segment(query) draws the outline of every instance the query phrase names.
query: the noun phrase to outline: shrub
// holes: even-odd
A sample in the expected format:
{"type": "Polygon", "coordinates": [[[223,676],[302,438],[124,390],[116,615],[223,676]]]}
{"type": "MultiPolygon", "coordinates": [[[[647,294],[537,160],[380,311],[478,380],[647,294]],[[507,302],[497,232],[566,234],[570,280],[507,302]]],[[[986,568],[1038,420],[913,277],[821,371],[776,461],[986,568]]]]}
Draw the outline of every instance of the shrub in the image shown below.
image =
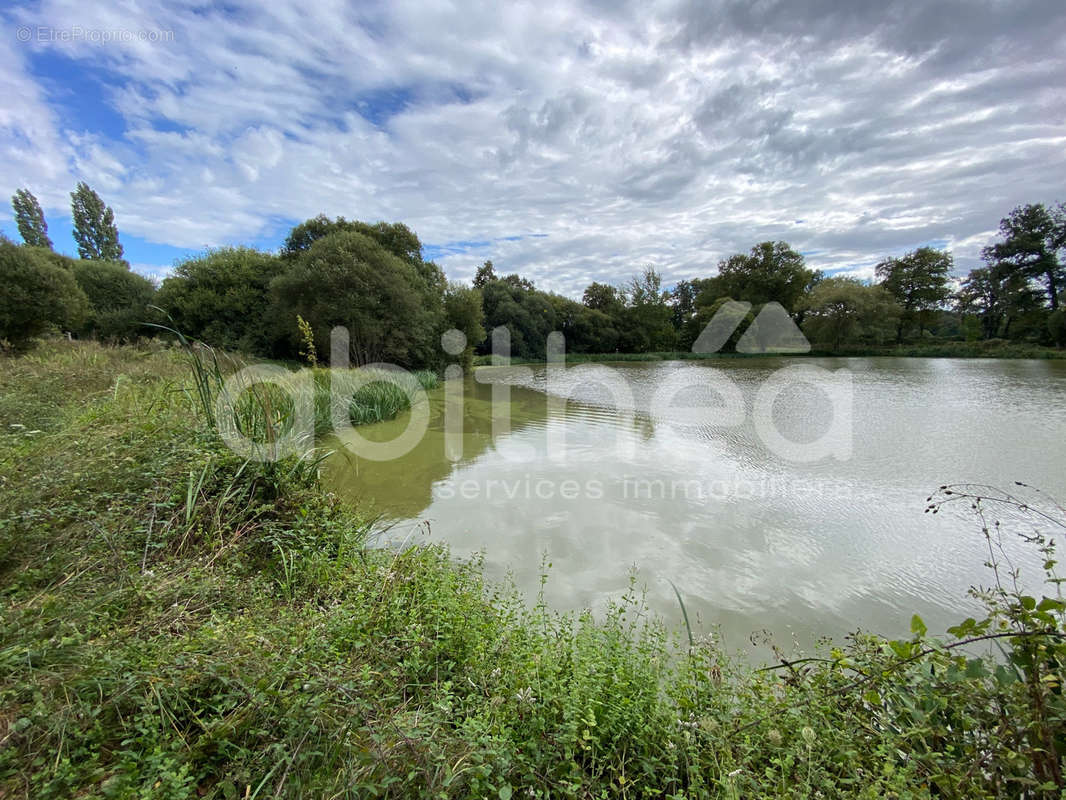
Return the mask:
{"type": "Polygon", "coordinates": [[[88,301],[71,273],[49,262],[33,249],[16,246],[9,242],[0,242],[0,283],[3,287],[0,297],[0,339],[5,339],[17,348],[24,347],[29,340],[45,332],[53,325],[69,329],[77,328],[88,314],[88,301]]]}
{"type": "Polygon", "coordinates": [[[131,340],[144,333],[143,323],[149,318],[148,306],[154,298],[155,288],[147,278],[129,270],[122,264],[102,261],[80,260],[73,263],[73,274],[78,284],[89,300],[90,312],[82,330],[103,339],[118,340],[131,340]]]}
{"type": "Polygon", "coordinates": [[[156,297],[156,304],[168,313],[178,329],[213,346],[262,356],[276,355],[267,322],[269,311],[269,284],[282,270],[283,262],[272,254],[245,247],[209,250],[202,255],[179,263],[171,276],[165,279],[156,297]]]}

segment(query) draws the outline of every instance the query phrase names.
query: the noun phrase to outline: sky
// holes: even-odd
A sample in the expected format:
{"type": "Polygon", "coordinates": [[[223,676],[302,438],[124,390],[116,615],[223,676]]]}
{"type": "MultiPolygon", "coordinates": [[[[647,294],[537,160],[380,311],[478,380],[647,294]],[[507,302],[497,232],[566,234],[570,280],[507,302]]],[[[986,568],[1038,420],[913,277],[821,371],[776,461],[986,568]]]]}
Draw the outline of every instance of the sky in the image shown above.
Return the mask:
{"type": "MultiPolygon", "coordinates": [[[[204,3],[181,0],[48,0],[0,9],[0,192],[27,187],[41,200],[57,250],[73,252],[68,193],[84,179],[113,207],[128,261],[141,273],[162,278],[179,258],[233,243],[275,249],[293,224],[317,214],[408,223],[451,279],[468,280],[486,258],[502,273],[519,272],[543,288],[577,297],[591,280],[619,284],[647,265],[661,271],[665,283],[714,274],[718,261],[764,240],[787,240],[815,268],[869,278],[877,261],[923,245],[951,248],[959,273],[974,267],[1004,215],[1021,203],[1066,201],[1066,5],[1059,0],[935,2],[844,0],[667,0],[511,3],[429,2],[346,3],[335,0],[204,3]]],[[[15,237],[10,206],[2,207],[0,229],[15,237]]]]}

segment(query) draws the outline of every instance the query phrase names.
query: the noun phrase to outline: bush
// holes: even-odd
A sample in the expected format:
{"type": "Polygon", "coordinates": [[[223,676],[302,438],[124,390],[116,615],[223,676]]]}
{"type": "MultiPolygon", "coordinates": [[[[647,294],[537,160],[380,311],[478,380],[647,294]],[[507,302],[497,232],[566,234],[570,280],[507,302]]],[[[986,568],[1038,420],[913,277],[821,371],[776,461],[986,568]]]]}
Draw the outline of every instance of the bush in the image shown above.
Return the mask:
{"type": "Polygon", "coordinates": [[[156,297],[156,303],[170,315],[176,327],[192,338],[199,339],[213,346],[264,356],[279,355],[269,334],[269,283],[283,270],[283,262],[272,254],[245,247],[209,250],[202,255],[179,263],[171,276],[165,279],[156,297]]]}
{"type": "Polygon", "coordinates": [[[152,303],[155,293],[155,287],[146,277],[130,271],[123,264],[102,261],[80,260],[73,263],[73,274],[78,284],[87,297],[91,311],[82,330],[102,339],[129,341],[145,333],[143,324],[149,317],[148,305],[152,303]]]}
{"type": "Polygon", "coordinates": [[[320,354],[331,353],[330,333],[334,326],[345,326],[349,332],[354,363],[361,364],[382,361],[404,366],[433,364],[440,356],[438,337],[444,323],[443,283],[427,278],[412,264],[396,256],[370,237],[359,233],[343,231],[329,234],[315,241],[302,253],[285,273],[276,278],[271,287],[276,309],[276,335],[285,341],[289,352],[296,354],[302,342],[297,323],[297,315],[306,320],[313,330],[316,350],[320,354]]]}
{"type": "Polygon", "coordinates": [[[0,339],[6,340],[17,349],[24,347],[30,339],[43,333],[53,326],[74,329],[81,325],[88,312],[88,301],[71,272],[54,265],[33,248],[20,247],[6,241],[0,243],[0,283],[3,287],[0,297],[0,339]]]}

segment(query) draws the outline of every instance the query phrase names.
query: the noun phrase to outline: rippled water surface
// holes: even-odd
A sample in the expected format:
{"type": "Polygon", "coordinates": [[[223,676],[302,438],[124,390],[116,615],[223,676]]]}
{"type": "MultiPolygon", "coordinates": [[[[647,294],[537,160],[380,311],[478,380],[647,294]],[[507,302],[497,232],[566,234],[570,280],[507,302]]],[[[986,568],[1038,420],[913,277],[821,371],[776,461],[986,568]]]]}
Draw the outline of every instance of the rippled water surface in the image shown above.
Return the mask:
{"type": "MultiPolygon", "coordinates": [[[[582,368],[549,379],[547,367],[480,370],[479,379],[511,382],[507,425],[492,423],[492,384],[467,379],[463,387],[461,457],[453,461],[446,452],[443,390],[430,395],[429,430],[403,458],[374,463],[340,450],[329,461],[329,477],[338,491],[371,504],[394,524],[388,535],[446,541],[458,556],[482,552],[489,576],[509,575],[532,597],[538,592],[544,552],[552,563],[546,600],[561,608],[598,607],[624,590],[634,569],[654,609],[675,622],[681,615],[669,581],[674,581],[704,631],[716,625],[730,647],[746,647],[752,632],[765,630],[779,642],[809,645],[819,634],[840,635],[857,627],[893,635],[906,629],[911,613],[922,613],[932,630],[941,630],[973,611],[966,588],[985,579],[986,546],[973,519],[960,514],[924,515],[925,499],[937,485],[968,480],[1005,486],[1021,480],[1066,500],[1066,362],[872,358],[868,359],[750,359],[610,364],[611,373],[582,368]],[[782,391],[769,407],[774,428],[793,443],[850,440],[850,456],[803,463],[774,452],[754,424],[755,399],[783,368],[800,364],[838,373],[850,379],[851,424],[840,429],[841,397],[803,384],[782,391]],[[739,391],[741,418],[719,413],[697,420],[686,408],[720,405],[723,382],[739,391]],[[665,408],[654,400],[657,391],[680,382],[689,385],[665,408]]],[[[371,439],[389,441],[407,426],[407,417],[359,431],[371,439]]],[[[1035,561],[1013,539],[1006,546],[1031,575],[1035,561]]]]}

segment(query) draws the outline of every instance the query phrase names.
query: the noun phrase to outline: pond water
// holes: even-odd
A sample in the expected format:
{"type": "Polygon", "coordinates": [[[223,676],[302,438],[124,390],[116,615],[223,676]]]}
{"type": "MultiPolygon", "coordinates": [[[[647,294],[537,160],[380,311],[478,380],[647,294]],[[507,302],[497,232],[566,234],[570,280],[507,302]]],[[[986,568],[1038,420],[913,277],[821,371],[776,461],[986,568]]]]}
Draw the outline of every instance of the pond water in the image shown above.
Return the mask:
{"type": "MultiPolygon", "coordinates": [[[[444,389],[429,393],[426,431],[403,457],[370,461],[340,447],[327,463],[327,478],[335,490],[377,510],[389,525],[388,538],[400,541],[445,541],[457,557],[481,552],[488,577],[510,577],[531,598],[537,597],[545,559],[552,562],[544,596],[556,608],[598,608],[625,590],[634,572],[652,608],[672,623],[681,621],[672,581],[700,632],[717,631],[731,649],[750,649],[752,633],[764,632],[787,649],[860,628],[894,636],[907,631],[911,613],[922,614],[931,631],[940,631],[975,611],[966,589],[988,579],[988,549],[975,518],[967,513],[924,514],[926,499],[941,483],[976,482],[1010,488],[1020,480],[1066,501],[1066,362],[1009,360],[725,358],[705,361],[619,363],[593,368],[484,368],[455,387],[447,429],[444,389]],[[815,377],[796,381],[796,367],[815,377]]],[[[1013,535],[1004,541],[1007,554],[1031,579],[1039,579],[1039,560],[1013,535]]],[[[358,431],[369,440],[391,441],[409,426],[411,414],[358,431]]]]}

